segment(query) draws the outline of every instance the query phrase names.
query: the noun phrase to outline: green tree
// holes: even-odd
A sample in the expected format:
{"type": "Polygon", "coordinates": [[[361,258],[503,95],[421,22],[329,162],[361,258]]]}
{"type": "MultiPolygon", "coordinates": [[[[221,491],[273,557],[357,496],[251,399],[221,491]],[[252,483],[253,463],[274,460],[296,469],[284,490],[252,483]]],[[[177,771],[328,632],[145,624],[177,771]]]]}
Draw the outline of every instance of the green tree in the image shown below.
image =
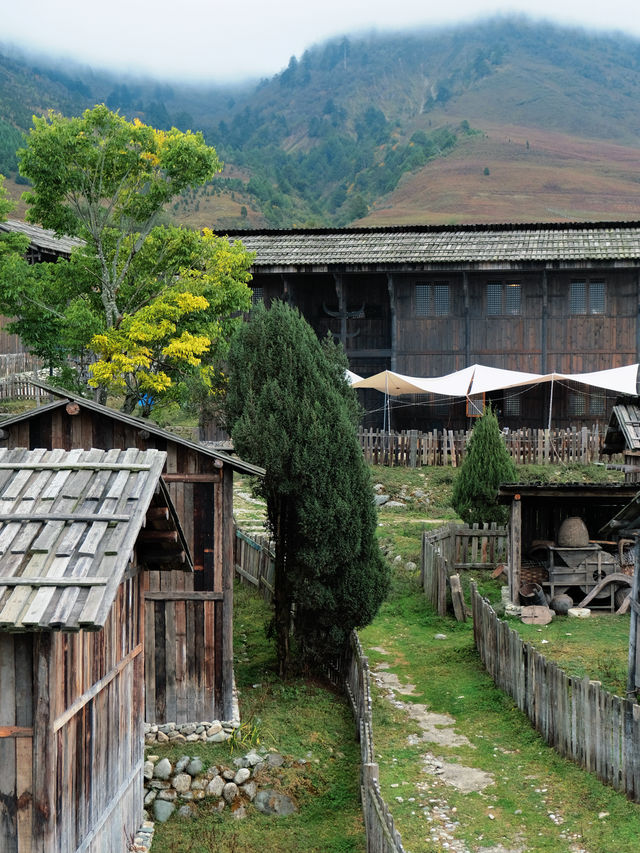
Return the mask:
{"type": "Polygon", "coordinates": [[[226,403],[227,419],[237,452],[266,469],[266,477],[257,487],[267,500],[268,523],[276,542],[275,611],[273,624],[281,676],[291,670],[291,638],[302,664],[313,669],[343,649],[351,628],[369,624],[388,591],[388,570],[375,541],[376,516],[369,473],[356,436],[357,406],[354,393],[345,380],[346,359],[341,351],[328,341],[323,347],[299,312],[278,301],[268,310],[260,305],[233,338],[229,360],[230,377],[226,403]]]}
{"type": "Polygon", "coordinates": [[[36,119],[25,149],[20,152],[21,171],[32,182],[32,190],[24,195],[29,204],[28,218],[60,233],[81,238],[68,263],[40,264],[30,279],[0,282],[0,311],[16,318],[12,326],[29,349],[62,374],[62,383],[86,391],[89,384],[100,387],[103,397],[108,389],[125,391],[125,409],[131,410],[140,399],[173,400],[181,389],[197,390],[203,399],[218,388],[220,376],[218,363],[224,355],[231,331],[250,304],[249,273],[251,258],[242,247],[212,235],[159,224],[165,206],[184,190],[208,180],[221,167],[215,151],[205,144],[201,134],[157,131],[135,119],[132,123],[101,105],[74,119],[52,113],[36,119]]]}
{"type": "Polygon", "coordinates": [[[455,480],[453,491],[453,506],[461,518],[468,524],[494,522],[505,523],[507,518],[507,508],[497,503],[497,490],[500,483],[513,483],[516,478],[516,469],[506,447],[495,413],[488,407],[482,416],[476,423],[469,441],[464,461],[455,480]]]}

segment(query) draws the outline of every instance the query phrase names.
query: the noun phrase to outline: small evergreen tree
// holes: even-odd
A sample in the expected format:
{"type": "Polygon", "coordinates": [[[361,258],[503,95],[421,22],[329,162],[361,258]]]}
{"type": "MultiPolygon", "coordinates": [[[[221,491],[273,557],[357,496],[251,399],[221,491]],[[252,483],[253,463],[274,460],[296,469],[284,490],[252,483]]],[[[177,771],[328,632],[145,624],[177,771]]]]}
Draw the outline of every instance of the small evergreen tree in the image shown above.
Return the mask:
{"type": "Polygon", "coordinates": [[[497,503],[497,490],[500,483],[510,483],[516,481],[516,469],[506,447],[495,413],[488,407],[473,429],[469,442],[466,455],[454,484],[453,493],[453,505],[459,516],[468,524],[494,522],[505,523],[507,519],[507,508],[497,503]]]}
{"type": "Polygon", "coordinates": [[[376,516],[369,473],[356,437],[357,407],[354,393],[345,379],[346,360],[342,350],[329,341],[323,346],[299,312],[278,301],[268,310],[259,305],[248,322],[238,329],[232,341],[229,362],[229,384],[226,402],[227,420],[238,454],[266,469],[266,476],[257,488],[267,500],[268,524],[276,542],[275,604],[273,624],[281,676],[291,669],[291,636],[304,667],[315,668],[343,649],[351,629],[371,622],[388,590],[388,568],[375,541],[376,516]],[[293,635],[290,630],[293,613],[293,635]]]}

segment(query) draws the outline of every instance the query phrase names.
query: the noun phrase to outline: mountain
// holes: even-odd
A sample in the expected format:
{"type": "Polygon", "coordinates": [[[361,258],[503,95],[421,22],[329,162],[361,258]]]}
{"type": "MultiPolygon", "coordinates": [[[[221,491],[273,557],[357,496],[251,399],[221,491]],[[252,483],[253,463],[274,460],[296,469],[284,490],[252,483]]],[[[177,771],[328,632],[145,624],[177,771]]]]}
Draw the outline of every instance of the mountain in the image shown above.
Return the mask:
{"type": "Polygon", "coordinates": [[[312,47],[276,76],[245,87],[210,87],[123,78],[70,65],[58,66],[6,51],[0,55],[0,170],[15,177],[15,150],[34,113],[53,108],[71,115],[99,101],[159,127],[200,128],[227,165],[219,178],[177,200],[167,215],[196,226],[240,227],[451,222],[506,222],[637,218],[640,171],[640,41],[618,34],[599,34],[531,22],[523,18],[498,18],[479,24],[393,36],[377,34],[337,39],[312,47]]]}

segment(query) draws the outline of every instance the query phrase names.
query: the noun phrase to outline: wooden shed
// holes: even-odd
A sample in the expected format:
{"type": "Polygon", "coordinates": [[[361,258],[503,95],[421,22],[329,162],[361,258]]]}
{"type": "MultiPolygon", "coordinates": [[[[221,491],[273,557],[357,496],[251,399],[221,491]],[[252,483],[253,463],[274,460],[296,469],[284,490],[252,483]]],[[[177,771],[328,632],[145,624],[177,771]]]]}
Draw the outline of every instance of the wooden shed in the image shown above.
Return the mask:
{"type": "MultiPolygon", "coordinates": [[[[150,571],[145,596],[145,645],[150,651],[145,660],[146,722],[186,722],[233,719],[233,651],[232,628],[234,567],[233,472],[254,476],[264,474],[262,469],[162,429],[146,420],[129,416],[86,399],[43,386],[53,397],[50,403],[2,422],[2,441],[5,447],[80,449],[157,449],[167,453],[162,479],[166,485],[193,561],[193,573],[164,573],[158,570],[150,571]]],[[[160,561],[168,556],[157,554],[160,561]]]]}
{"type": "Polygon", "coordinates": [[[612,410],[605,436],[603,452],[607,454],[623,454],[624,459],[625,481],[632,483],[640,483],[640,405],[637,398],[618,400],[612,410]]]}
{"type": "Polygon", "coordinates": [[[174,531],[165,492],[159,487],[166,454],[156,450],[1,450],[0,455],[0,850],[4,853],[70,853],[74,851],[122,851],[139,828],[143,810],[144,688],[143,684],[145,567],[154,568],[155,534],[163,544],[167,529],[174,531]]]}
{"type": "Polygon", "coordinates": [[[573,586],[583,588],[585,596],[606,573],[618,571],[617,542],[603,540],[601,530],[633,497],[638,488],[632,484],[577,484],[502,484],[499,489],[499,502],[510,505],[510,515],[508,525],[508,570],[511,602],[518,605],[521,586],[527,583],[538,583],[550,596],[573,586]],[[588,539],[583,548],[573,547],[565,548],[559,540],[559,532],[564,521],[573,517],[581,517],[586,527],[588,539]]]}

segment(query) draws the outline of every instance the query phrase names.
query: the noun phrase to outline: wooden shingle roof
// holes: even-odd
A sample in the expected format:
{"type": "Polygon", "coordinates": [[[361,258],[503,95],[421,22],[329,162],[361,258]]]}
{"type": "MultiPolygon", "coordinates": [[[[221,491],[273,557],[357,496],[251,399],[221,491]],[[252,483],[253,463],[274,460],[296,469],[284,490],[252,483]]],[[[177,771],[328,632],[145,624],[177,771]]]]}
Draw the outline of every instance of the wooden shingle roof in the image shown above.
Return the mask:
{"type": "Polygon", "coordinates": [[[559,223],[520,225],[420,226],[360,229],[299,229],[283,231],[228,231],[229,238],[240,239],[245,247],[256,254],[253,266],[255,271],[293,270],[302,267],[311,269],[352,268],[435,265],[600,262],[606,263],[623,261],[640,265],[640,223],[559,223]]]}
{"type": "Polygon", "coordinates": [[[130,560],[137,538],[158,485],[166,454],[156,450],[72,450],[0,450],[0,631],[97,629],[103,626],[130,560]]]}
{"type": "Polygon", "coordinates": [[[33,248],[47,253],[69,257],[73,249],[83,245],[84,241],[78,238],[58,236],[52,230],[18,220],[10,219],[0,223],[0,231],[11,233],[18,233],[28,237],[33,248]]]}
{"type": "Polygon", "coordinates": [[[629,401],[614,405],[605,436],[603,452],[608,453],[619,453],[625,450],[639,452],[640,448],[640,405],[636,402],[629,401]]]}

